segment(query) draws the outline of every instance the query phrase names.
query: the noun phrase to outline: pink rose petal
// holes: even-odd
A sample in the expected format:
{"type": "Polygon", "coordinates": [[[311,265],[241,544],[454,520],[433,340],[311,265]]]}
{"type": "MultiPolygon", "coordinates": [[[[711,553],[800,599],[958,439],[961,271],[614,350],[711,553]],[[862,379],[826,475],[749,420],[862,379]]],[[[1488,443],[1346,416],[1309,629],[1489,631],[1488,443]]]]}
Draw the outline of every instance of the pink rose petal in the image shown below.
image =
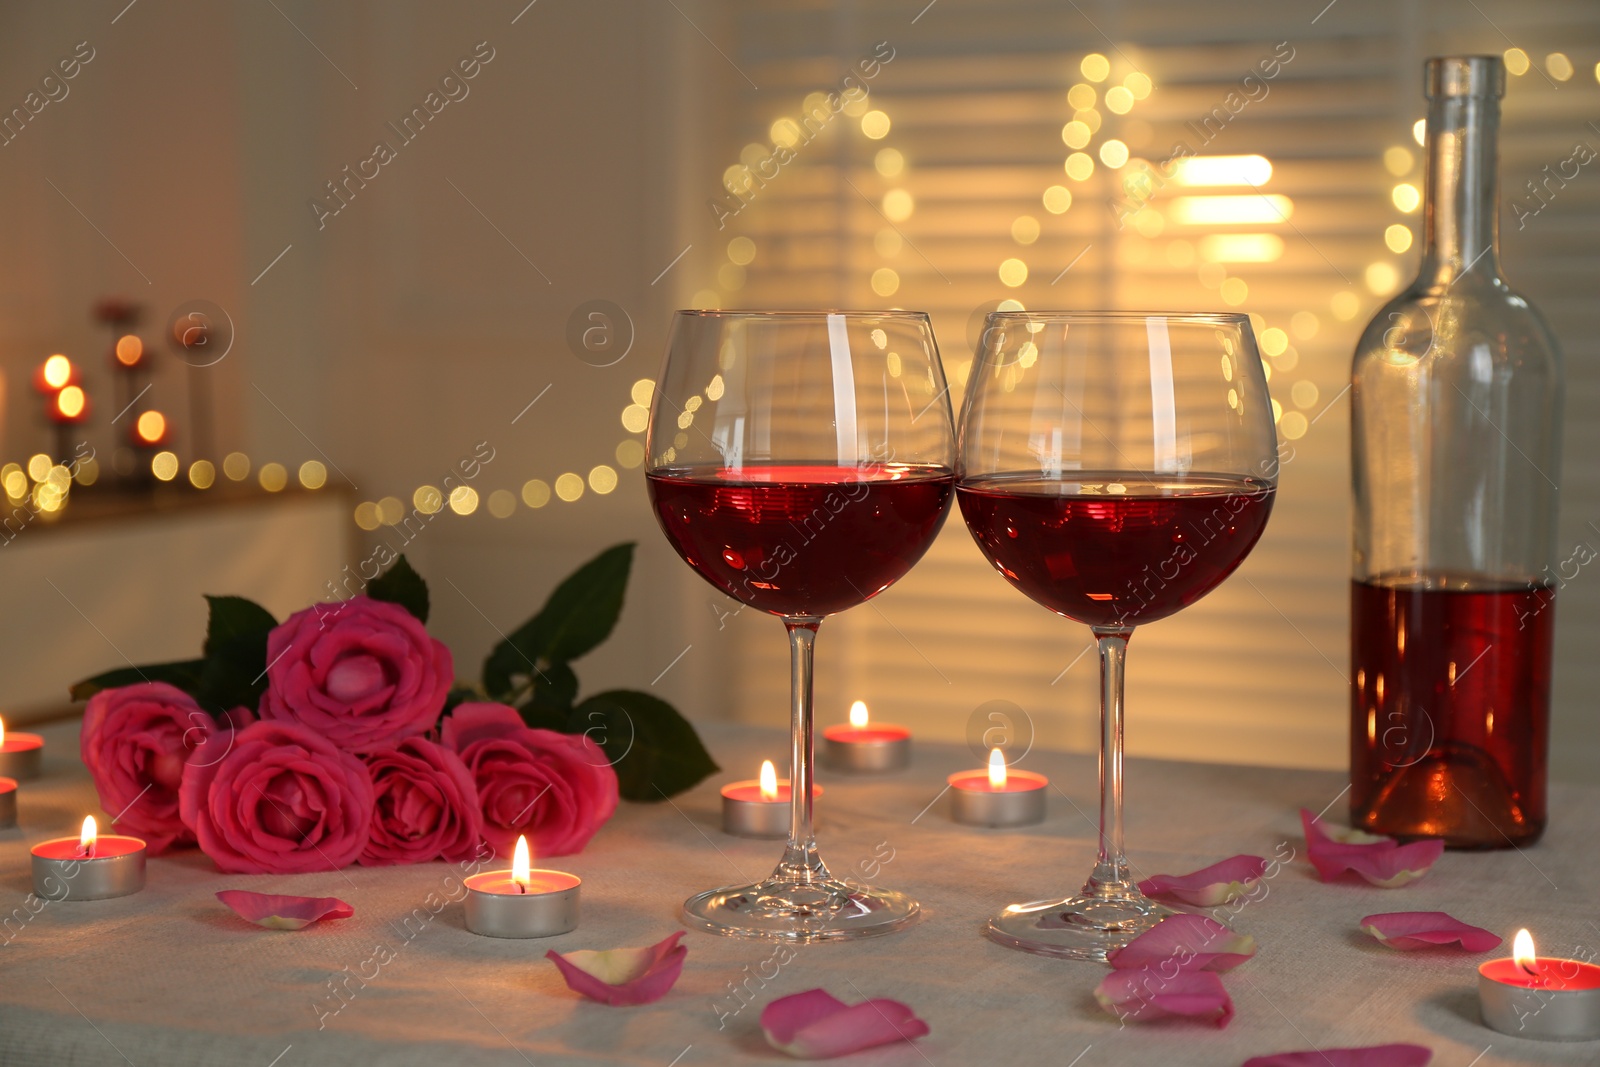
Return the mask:
{"type": "Polygon", "coordinates": [[[925,1036],[930,1029],[908,1006],[890,999],[875,999],[848,1006],[820,988],[773,1000],[762,1012],[760,1023],[770,1045],[795,1058],[806,1059],[831,1058],[890,1043],[925,1036]]]}
{"type": "Polygon", "coordinates": [[[1114,970],[1105,977],[1094,991],[1095,998],[1106,1011],[1116,1015],[1122,1020],[1146,1021],[1167,1016],[1213,1017],[1218,1029],[1227,1027],[1234,1014],[1233,1004],[1218,975],[1209,971],[1181,970],[1169,976],[1158,973],[1153,967],[1134,970],[1114,970]]]}
{"type": "Polygon", "coordinates": [[[660,999],[670,990],[680,976],[687,949],[677,943],[684,931],[678,931],[652,946],[599,951],[583,949],[561,954],[551,950],[545,954],[557,967],[569,988],[591,999],[610,1005],[636,1005],[650,1003],[660,999]]]}
{"type": "Polygon", "coordinates": [[[1502,944],[1502,938],[1488,930],[1464,923],[1443,912],[1416,911],[1373,914],[1360,920],[1361,927],[1379,941],[1393,948],[1405,950],[1456,944],[1468,952],[1479,953],[1490,951],[1502,944]]]}
{"type": "Polygon", "coordinates": [[[1378,1046],[1289,1052],[1250,1058],[1241,1067],[1425,1067],[1431,1061],[1432,1051],[1425,1047],[1407,1044],[1390,1044],[1378,1046]]]}
{"type": "Polygon", "coordinates": [[[226,890],[215,893],[218,899],[242,918],[263,927],[281,930],[299,930],[320,920],[350,918],[354,913],[353,907],[340,899],[331,897],[319,898],[289,895],[263,894],[245,890],[226,890]]]}
{"type": "Polygon", "coordinates": [[[1224,924],[1208,917],[1185,913],[1169,916],[1110,955],[1107,960],[1115,970],[1149,969],[1161,976],[1170,976],[1181,971],[1227,971],[1250,959],[1257,952],[1254,940],[1250,935],[1237,933],[1224,924]]]}
{"type": "Polygon", "coordinates": [[[1147,896],[1169,899],[1200,907],[1213,907],[1227,904],[1246,893],[1263,878],[1268,861],[1258,856],[1238,855],[1184,876],[1159,874],[1139,883],[1138,888],[1147,896]]]}
{"type": "Polygon", "coordinates": [[[1391,838],[1368,834],[1355,830],[1335,830],[1303,808],[1301,815],[1307,846],[1307,855],[1323,882],[1332,881],[1347,872],[1354,872],[1372,884],[1384,888],[1397,888],[1423,877],[1444,851],[1444,842],[1439,839],[1426,839],[1402,845],[1391,838]]]}

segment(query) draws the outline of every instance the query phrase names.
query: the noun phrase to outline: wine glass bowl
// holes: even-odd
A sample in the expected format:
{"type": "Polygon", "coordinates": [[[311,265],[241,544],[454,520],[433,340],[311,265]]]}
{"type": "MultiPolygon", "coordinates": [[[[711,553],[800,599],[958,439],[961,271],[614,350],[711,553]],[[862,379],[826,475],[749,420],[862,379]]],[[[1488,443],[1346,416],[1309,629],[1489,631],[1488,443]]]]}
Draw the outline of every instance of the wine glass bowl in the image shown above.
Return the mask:
{"type": "Polygon", "coordinates": [[[681,312],[675,316],[665,367],[652,399],[645,480],[661,530],[682,558],[713,587],[744,604],[783,618],[791,647],[791,826],[785,853],[773,873],[761,882],[703,892],[684,903],[684,918],[692,926],[725,935],[792,942],[850,939],[890,932],[915,921],[920,906],[906,894],[844,881],[830,874],[817,851],[812,829],[813,735],[811,654],[821,619],[873,598],[905,574],[924,554],[949,512],[954,482],[954,420],[931,326],[921,312],[681,312]]]}
{"type": "Polygon", "coordinates": [[[1049,610],[1092,627],[1101,661],[1100,841],[1096,866],[1079,895],[1009,906],[989,921],[987,935],[1002,943],[1039,954],[1100,960],[1170,912],[1142,896],[1129,874],[1122,841],[1123,660],[1135,626],[1164,618],[1197,601],[1231,574],[1259,539],[1272,509],[1278,475],[1274,424],[1260,356],[1246,315],[1021,311],[990,314],[973,366],[962,421],[956,494],[964,518],[982,553],[1009,583],[1049,610]]]}

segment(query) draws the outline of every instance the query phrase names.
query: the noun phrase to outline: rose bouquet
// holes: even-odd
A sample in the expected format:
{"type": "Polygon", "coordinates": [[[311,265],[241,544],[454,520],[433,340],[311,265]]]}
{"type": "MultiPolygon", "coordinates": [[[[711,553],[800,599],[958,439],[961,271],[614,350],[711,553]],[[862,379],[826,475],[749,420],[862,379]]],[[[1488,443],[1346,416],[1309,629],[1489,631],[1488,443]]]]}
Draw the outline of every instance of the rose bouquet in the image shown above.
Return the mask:
{"type": "Polygon", "coordinates": [[[680,793],[717,769],[690,726],[669,704],[641,691],[613,690],[578,701],[578,680],[570,664],[609,637],[620,613],[634,548],[630,542],[604,551],[559,585],[541,610],[491,651],[478,686],[455,684],[452,653],[427,633],[428,587],[403,557],[351,599],[314,605],[279,623],[264,608],[240,597],[209,597],[210,619],[201,659],[113,670],[73,686],[74,699],[87,699],[80,748],[103,805],[120,826],[145,837],[153,854],[195,844],[226,873],[281,873],[472,858],[482,842],[508,856],[519,833],[527,835],[536,855],[553,856],[580,852],[615,810],[619,797],[649,802],[680,793]]]}

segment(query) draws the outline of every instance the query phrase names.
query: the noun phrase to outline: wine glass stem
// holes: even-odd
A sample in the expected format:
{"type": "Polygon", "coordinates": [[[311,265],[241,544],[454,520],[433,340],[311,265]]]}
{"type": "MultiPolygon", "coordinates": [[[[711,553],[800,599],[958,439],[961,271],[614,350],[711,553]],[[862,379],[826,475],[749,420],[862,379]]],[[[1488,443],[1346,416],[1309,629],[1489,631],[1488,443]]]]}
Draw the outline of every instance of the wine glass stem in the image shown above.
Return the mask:
{"type": "Polygon", "coordinates": [[[784,619],[790,640],[791,664],[792,749],[790,766],[791,816],[789,837],[784,856],[775,875],[789,881],[811,883],[825,880],[829,875],[818,854],[813,833],[813,786],[815,765],[813,723],[813,654],[816,635],[821,619],[816,617],[797,616],[784,619]]]}
{"type": "Polygon", "coordinates": [[[1101,795],[1099,841],[1097,864],[1085,888],[1086,895],[1113,896],[1137,894],[1130,880],[1124,850],[1123,818],[1124,670],[1126,651],[1132,628],[1095,627],[1094,632],[1098,646],[1101,680],[1101,737],[1099,771],[1101,795]]]}

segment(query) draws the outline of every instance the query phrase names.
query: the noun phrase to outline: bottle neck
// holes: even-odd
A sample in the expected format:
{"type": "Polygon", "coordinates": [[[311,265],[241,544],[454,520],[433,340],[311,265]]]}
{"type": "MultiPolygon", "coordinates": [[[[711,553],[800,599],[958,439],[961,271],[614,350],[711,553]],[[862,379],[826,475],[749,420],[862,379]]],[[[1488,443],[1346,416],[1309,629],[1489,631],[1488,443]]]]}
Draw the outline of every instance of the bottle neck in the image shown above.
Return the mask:
{"type": "Polygon", "coordinates": [[[1427,151],[1423,253],[1418,280],[1449,284],[1465,272],[1485,277],[1498,276],[1497,147],[1499,101],[1493,98],[1470,96],[1439,96],[1431,100],[1427,121],[1427,151]]]}

